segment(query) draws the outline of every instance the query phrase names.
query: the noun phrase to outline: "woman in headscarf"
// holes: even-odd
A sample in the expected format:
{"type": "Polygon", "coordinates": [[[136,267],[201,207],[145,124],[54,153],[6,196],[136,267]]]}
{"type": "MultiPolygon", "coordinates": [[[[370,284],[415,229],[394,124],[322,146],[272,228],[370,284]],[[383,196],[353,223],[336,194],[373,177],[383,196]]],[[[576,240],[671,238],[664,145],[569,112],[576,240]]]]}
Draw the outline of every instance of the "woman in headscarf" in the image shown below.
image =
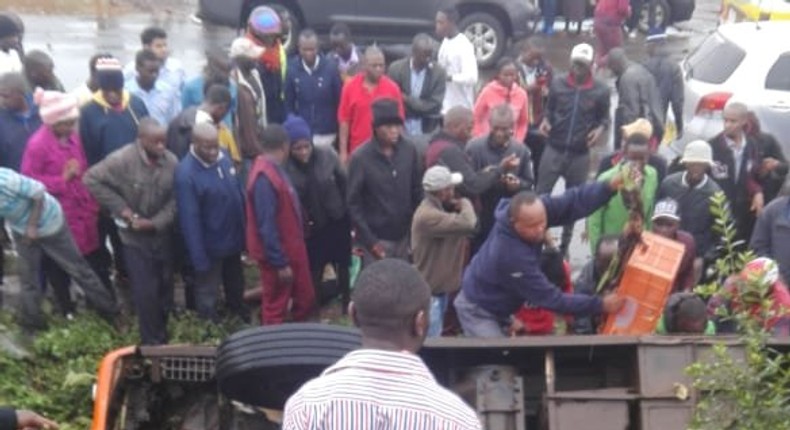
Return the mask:
{"type": "Polygon", "coordinates": [[[290,157],[287,167],[287,171],[294,187],[299,195],[303,210],[307,251],[319,303],[325,303],[339,293],[342,297],[344,314],[348,305],[350,288],[349,267],[351,260],[351,227],[345,202],[346,188],[346,174],[340,164],[338,157],[330,147],[315,147],[312,142],[312,134],[306,121],[300,117],[290,115],[283,125],[290,137],[290,157]],[[327,264],[331,265],[337,276],[337,290],[329,291],[323,289],[323,275],[327,264]]]}
{"type": "MultiPolygon", "coordinates": [[[[112,291],[109,275],[109,264],[99,246],[98,221],[98,205],[82,181],[82,177],[87,169],[87,163],[79,135],[76,131],[76,122],[79,114],[78,101],[74,96],[54,91],[45,91],[38,88],[34,95],[43,124],[30,138],[24,153],[21,166],[21,173],[39,181],[45,185],[47,192],[57,199],[61,206],[69,229],[79,250],[108,289],[112,291]]],[[[70,277],[52,259],[44,258],[43,267],[47,278],[52,285],[61,311],[66,317],[75,312],[75,306],[71,299],[69,291],[70,277]]]]}
{"type": "Polygon", "coordinates": [[[279,14],[272,8],[265,6],[259,6],[252,11],[248,19],[247,37],[265,49],[258,59],[258,69],[263,86],[265,90],[267,123],[281,123],[285,120],[286,112],[284,97],[284,85],[287,64],[286,52],[281,41],[283,30],[282,20],[279,14]]]}

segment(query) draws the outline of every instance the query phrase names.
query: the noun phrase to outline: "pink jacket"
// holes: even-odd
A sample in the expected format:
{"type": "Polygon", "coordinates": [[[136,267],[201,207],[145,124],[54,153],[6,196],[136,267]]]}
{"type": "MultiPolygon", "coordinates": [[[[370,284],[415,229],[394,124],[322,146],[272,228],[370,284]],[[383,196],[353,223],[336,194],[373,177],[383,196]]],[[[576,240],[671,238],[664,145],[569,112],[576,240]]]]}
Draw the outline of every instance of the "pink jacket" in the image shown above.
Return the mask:
{"type": "Polygon", "coordinates": [[[529,121],[528,110],[528,97],[526,91],[522,88],[515,84],[509,89],[505,87],[495,80],[494,80],[483,88],[478,97],[474,107],[474,128],[473,132],[474,136],[481,136],[489,133],[489,119],[490,111],[495,107],[502,104],[509,103],[514,112],[515,122],[514,138],[522,143],[527,133],[529,121]]]}
{"type": "Polygon", "coordinates": [[[30,138],[24,153],[21,165],[21,173],[42,182],[50,194],[58,200],[62,207],[67,224],[78,248],[83,255],[91,253],[99,247],[98,226],[98,205],[81,180],[88,167],[81,142],[77,134],[72,134],[67,145],[61,144],[48,126],[42,125],[30,138]],[[75,158],[79,164],[79,173],[68,182],[63,179],[63,173],[66,163],[75,158]]]}

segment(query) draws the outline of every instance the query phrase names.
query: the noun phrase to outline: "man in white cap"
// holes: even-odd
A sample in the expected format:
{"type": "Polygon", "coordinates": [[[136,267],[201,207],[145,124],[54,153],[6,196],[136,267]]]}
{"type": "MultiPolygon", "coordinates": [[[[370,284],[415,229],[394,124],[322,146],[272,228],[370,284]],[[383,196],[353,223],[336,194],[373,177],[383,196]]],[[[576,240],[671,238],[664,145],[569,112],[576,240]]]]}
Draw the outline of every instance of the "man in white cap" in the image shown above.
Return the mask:
{"type": "Polygon", "coordinates": [[[230,49],[230,56],[236,66],[232,73],[238,83],[238,99],[235,129],[239,148],[246,165],[250,165],[255,158],[260,152],[258,145],[258,129],[267,125],[266,116],[266,104],[265,91],[256,66],[258,60],[265,50],[263,46],[258,45],[248,38],[241,37],[234,40],[230,49]]]}
{"type": "Polygon", "coordinates": [[[474,208],[467,198],[456,198],[455,187],[463,182],[463,176],[459,173],[452,172],[446,167],[437,165],[430,168],[424,173],[422,185],[426,195],[414,214],[411,230],[411,246],[414,264],[431,288],[432,296],[428,336],[441,336],[442,324],[449,294],[459,290],[464,261],[464,251],[468,244],[468,239],[475,231],[477,220],[474,208]]]}
{"type": "Polygon", "coordinates": [[[709,177],[707,173],[713,163],[711,147],[706,141],[698,140],[687,144],[680,162],[686,170],[669,175],[661,184],[658,193],[658,199],[672,198],[677,202],[681,221],[680,228],[688,232],[694,237],[697,248],[697,256],[703,257],[710,252],[715,250],[717,243],[716,236],[711,228],[714,222],[711,212],[711,197],[722,190],[718,184],[709,177]]]}
{"type": "MultiPolygon", "coordinates": [[[[569,73],[556,77],[551,85],[544,119],[540,127],[541,132],[547,136],[547,144],[539,165],[538,180],[536,191],[540,194],[551,193],[559,177],[564,177],[566,188],[577,186],[587,181],[589,169],[589,149],[599,142],[610,123],[610,92],[608,86],[593,77],[591,69],[594,55],[593,47],[584,43],[574,46],[571,55],[571,69],[569,73]]],[[[567,256],[574,224],[564,226],[560,249],[567,256]]]]}
{"type": "Polygon", "coordinates": [[[675,278],[673,292],[690,292],[695,285],[697,277],[695,273],[696,245],[693,236],[687,232],[680,229],[681,219],[678,207],[678,203],[673,199],[667,198],[658,202],[655,207],[652,217],[652,232],[662,237],[682,243],[685,247],[685,251],[678,271],[675,278]]]}

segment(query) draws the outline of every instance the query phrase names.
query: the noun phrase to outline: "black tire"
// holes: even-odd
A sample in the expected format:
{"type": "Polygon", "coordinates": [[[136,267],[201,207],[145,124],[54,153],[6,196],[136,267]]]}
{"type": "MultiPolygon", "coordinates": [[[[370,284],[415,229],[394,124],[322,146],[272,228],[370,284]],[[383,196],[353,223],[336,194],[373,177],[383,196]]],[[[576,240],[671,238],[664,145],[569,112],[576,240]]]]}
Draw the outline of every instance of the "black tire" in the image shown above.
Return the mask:
{"type": "MultiPolygon", "coordinates": [[[[655,25],[659,28],[666,28],[671,22],[671,9],[667,1],[668,0],[656,0],[656,20],[655,25]]],[[[649,14],[650,2],[649,0],[645,0],[639,13],[638,29],[643,33],[647,34],[649,30],[649,14]]]]}
{"type": "Polygon", "coordinates": [[[275,409],[282,409],[287,399],[304,383],[315,377],[349,352],[361,346],[361,339],[358,331],[350,328],[320,324],[283,324],[285,325],[252,328],[234,334],[227,338],[217,350],[216,375],[220,392],[228,398],[247,404],[275,409]]]}
{"type": "Polygon", "coordinates": [[[282,23],[288,28],[287,34],[283,34],[283,46],[288,53],[296,51],[296,39],[301,31],[301,24],[295,10],[275,1],[265,0],[251,1],[249,6],[243,10],[240,22],[240,29],[245,30],[247,25],[247,21],[252,10],[259,6],[268,6],[275,10],[285,22],[282,23]]]}
{"type": "Polygon", "coordinates": [[[484,68],[493,66],[503,54],[508,44],[508,40],[507,35],[501,22],[496,18],[490,14],[479,12],[475,12],[462,18],[459,24],[459,28],[469,39],[475,47],[475,52],[479,66],[484,68]],[[490,42],[494,45],[489,46],[490,42]]]}

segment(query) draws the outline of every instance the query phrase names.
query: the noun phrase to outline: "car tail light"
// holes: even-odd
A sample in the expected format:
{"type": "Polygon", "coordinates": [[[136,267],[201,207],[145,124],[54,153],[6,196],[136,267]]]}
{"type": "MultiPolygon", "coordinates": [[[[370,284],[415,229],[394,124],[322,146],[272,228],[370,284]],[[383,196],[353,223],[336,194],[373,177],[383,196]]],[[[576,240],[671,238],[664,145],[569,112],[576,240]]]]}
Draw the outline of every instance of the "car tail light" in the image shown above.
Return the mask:
{"type": "Polygon", "coordinates": [[[710,114],[714,112],[722,111],[728,101],[732,96],[732,94],[727,92],[715,92],[706,95],[701,98],[696,109],[696,114],[710,114]]]}

